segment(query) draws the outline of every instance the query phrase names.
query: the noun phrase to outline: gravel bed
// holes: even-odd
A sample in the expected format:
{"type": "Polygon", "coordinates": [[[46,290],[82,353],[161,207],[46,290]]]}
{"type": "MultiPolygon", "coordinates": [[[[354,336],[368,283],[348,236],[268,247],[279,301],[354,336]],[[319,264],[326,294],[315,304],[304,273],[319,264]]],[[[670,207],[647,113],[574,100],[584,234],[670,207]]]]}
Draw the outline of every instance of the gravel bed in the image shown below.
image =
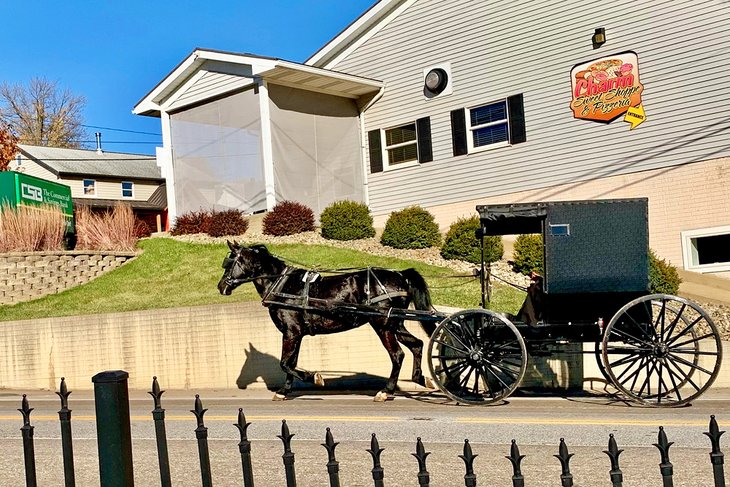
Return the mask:
{"type": "MultiPolygon", "coordinates": [[[[295,243],[325,245],[356,250],[375,255],[420,261],[431,265],[449,268],[458,273],[470,273],[479,266],[464,261],[443,259],[438,248],[418,249],[395,249],[381,245],[376,238],[372,238],[350,241],[337,241],[324,239],[317,231],[282,237],[276,237],[254,232],[250,232],[245,235],[236,237],[220,238],[211,237],[205,234],[184,235],[172,237],[182,241],[198,243],[223,243],[227,240],[236,240],[240,243],[253,243],[272,244],[295,243]]],[[[697,302],[716,323],[723,340],[730,340],[730,306],[722,304],[703,302],[697,302]]],[[[529,285],[529,278],[521,274],[512,272],[511,267],[505,260],[492,264],[492,273],[498,278],[525,287],[529,285]]]]}

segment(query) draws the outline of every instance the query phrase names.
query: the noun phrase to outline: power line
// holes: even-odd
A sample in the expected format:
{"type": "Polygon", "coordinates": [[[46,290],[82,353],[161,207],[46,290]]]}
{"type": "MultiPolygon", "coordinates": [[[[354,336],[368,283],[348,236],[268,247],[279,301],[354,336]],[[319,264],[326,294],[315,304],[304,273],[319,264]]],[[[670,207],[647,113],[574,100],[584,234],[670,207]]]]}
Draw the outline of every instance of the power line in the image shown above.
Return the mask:
{"type": "MultiPolygon", "coordinates": [[[[153,144],[160,145],[162,142],[154,141],[114,141],[102,140],[102,145],[109,144],[153,144]]],[[[90,144],[95,144],[97,140],[75,140],[72,142],[85,144],[87,143],[90,144]]]]}
{"type": "Polygon", "coordinates": [[[80,126],[88,128],[92,128],[106,130],[131,133],[156,136],[161,136],[161,134],[148,132],[120,129],[92,125],[88,125],[80,124],[80,126]]]}

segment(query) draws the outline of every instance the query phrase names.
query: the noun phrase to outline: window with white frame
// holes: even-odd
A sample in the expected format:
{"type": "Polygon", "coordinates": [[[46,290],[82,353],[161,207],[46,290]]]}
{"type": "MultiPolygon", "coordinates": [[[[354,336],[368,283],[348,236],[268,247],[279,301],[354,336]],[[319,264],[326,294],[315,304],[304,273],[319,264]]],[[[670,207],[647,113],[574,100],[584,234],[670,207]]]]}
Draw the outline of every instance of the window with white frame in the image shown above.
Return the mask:
{"type": "Polygon", "coordinates": [[[467,109],[468,115],[468,135],[467,139],[469,152],[480,150],[491,147],[507,145],[509,142],[509,128],[507,104],[506,99],[491,103],[467,109]]]}
{"type": "Polygon", "coordinates": [[[121,183],[122,197],[125,198],[132,198],[133,196],[133,182],[127,181],[122,181],[121,183]]]}
{"type": "Polygon", "coordinates": [[[685,269],[701,272],[714,272],[730,270],[730,226],[719,227],[681,232],[684,263],[685,269]]]}
{"type": "Polygon", "coordinates": [[[96,181],[91,179],[84,179],[83,182],[83,194],[86,196],[95,196],[95,185],[96,181]]]}
{"type": "Polygon", "coordinates": [[[408,124],[384,130],[385,142],[383,150],[385,151],[387,167],[394,167],[406,163],[418,161],[418,147],[416,123],[414,122],[408,124]]]}

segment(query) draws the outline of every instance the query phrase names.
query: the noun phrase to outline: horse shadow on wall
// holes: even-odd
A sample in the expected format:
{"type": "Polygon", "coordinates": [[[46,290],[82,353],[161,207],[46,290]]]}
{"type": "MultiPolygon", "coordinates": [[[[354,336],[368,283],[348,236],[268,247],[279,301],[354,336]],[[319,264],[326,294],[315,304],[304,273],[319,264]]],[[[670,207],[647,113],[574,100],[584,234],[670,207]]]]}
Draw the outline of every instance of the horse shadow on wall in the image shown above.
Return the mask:
{"type": "MultiPolygon", "coordinates": [[[[280,366],[278,358],[270,354],[262,352],[249,342],[248,349],[244,351],[246,357],[236,382],[238,389],[245,389],[252,384],[263,382],[268,390],[275,391],[281,388],[284,384],[286,376],[280,366]]],[[[325,392],[337,391],[338,393],[371,391],[376,392],[384,387],[387,380],[386,377],[361,372],[319,371],[325,379],[325,386],[321,387],[295,380],[294,387],[295,391],[306,391],[310,393],[317,391],[325,392]]]]}

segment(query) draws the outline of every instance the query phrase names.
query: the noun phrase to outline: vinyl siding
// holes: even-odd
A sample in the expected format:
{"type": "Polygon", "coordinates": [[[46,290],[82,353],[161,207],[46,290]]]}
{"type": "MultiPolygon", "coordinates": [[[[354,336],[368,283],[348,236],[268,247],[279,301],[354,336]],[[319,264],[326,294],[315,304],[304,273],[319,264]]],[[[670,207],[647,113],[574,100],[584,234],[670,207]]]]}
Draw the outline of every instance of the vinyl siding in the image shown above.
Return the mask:
{"type": "Polygon", "coordinates": [[[251,84],[251,79],[232,74],[201,70],[197,76],[197,80],[186,89],[178,95],[177,99],[171,104],[168,110],[174,110],[223,94],[240,89],[251,84]]]}
{"type": "MultiPolygon", "coordinates": [[[[43,167],[34,161],[28,159],[22,156],[22,161],[21,165],[23,173],[49,181],[59,181],[58,177],[54,173],[43,167]]],[[[14,171],[16,166],[14,162],[12,162],[11,167],[14,171]]]]}
{"type": "Polygon", "coordinates": [[[431,116],[434,162],[372,174],[368,176],[369,198],[373,214],[383,214],[410,205],[432,206],[708,160],[729,155],[730,93],[723,82],[730,60],[730,52],[725,45],[730,27],[729,4],[718,1],[615,1],[597,6],[575,1],[557,2],[538,1],[528,2],[456,0],[419,0],[331,69],[383,80],[387,84],[383,97],[364,114],[365,132],[431,116]],[[573,118],[569,105],[571,99],[570,70],[575,64],[629,50],[637,52],[647,121],[632,132],[620,118],[608,125],[573,118]],[[456,157],[452,153],[449,111],[507,98],[523,92],[527,143],[456,157]],[[451,63],[453,93],[426,100],[422,92],[423,69],[444,62],[451,63]],[[590,38],[596,27],[606,27],[607,44],[593,51],[590,38]]]}
{"type": "Polygon", "coordinates": [[[121,191],[121,180],[111,181],[113,180],[106,180],[90,177],[91,178],[69,179],[62,179],[58,181],[71,187],[73,198],[85,198],[116,199],[124,201],[147,201],[154,192],[159,187],[159,183],[152,183],[148,181],[130,180],[125,179],[125,181],[133,181],[133,198],[122,198],[121,191]],[[93,197],[84,195],[83,190],[83,179],[94,179],[96,182],[95,187],[96,193],[93,197]]]}

